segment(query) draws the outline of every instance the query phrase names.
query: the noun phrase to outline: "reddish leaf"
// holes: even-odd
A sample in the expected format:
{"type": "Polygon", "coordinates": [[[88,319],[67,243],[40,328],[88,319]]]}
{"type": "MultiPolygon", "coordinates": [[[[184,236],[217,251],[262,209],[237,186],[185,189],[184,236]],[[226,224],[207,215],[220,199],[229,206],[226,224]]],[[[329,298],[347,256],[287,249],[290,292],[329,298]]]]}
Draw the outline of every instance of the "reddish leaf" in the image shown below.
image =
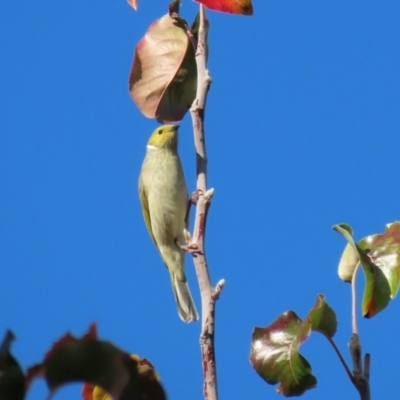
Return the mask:
{"type": "MultiPolygon", "coordinates": [[[[368,258],[376,269],[372,283],[369,285],[376,296],[384,297],[390,296],[391,300],[396,296],[399,288],[400,276],[400,222],[395,222],[386,225],[386,229],[384,233],[371,235],[362,239],[357,245],[368,254],[368,258]]],[[[382,310],[378,304],[374,304],[373,298],[363,299],[363,314],[367,317],[372,317],[382,310]]],[[[365,292],[364,297],[367,297],[365,292]]]]}
{"type": "Polygon", "coordinates": [[[208,8],[213,10],[218,11],[234,14],[253,15],[253,8],[251,0],[195,0],[208,8]]]}
{"type": "MultiPolygon", "coordinates": [[[[51,350],[46,354],[44,362],[34,366],[28,370],[29,379],[39,376],[45,376],[50,392],[50,397],[61,385],[75,381],[89,382],[103,388],[111,395],[114,400],[133,400],[144,398],[151,400],[166,400],[165,394],[154,374],[149,373],[143,374],[140,370],[138,361],[116,347],[110,342],[98,340],[96,336],[96,327],[93,323],[86,335],[79,339],[67,334],[54,344],[51,350]]],[[[90,400],[90,387],[86,387],[84,394],[86,399],[90,400]]]]}
{"type": "Polygon", "coordinates": [[[132,6],[135,10],[136,12],[138,8],[138,0],[127,0],[128,4],[132,6]]]}
{"type": "MultiPolygon", "coordinates": [[[[82,396],[83,400],[112,400],[112,397],[102,388],[93,384],[85,383],[82,390],[82,396]]],[[[148,376],[151,380],[155,380],[159,381],[159,377],[152,364],[146,359],[141,359],[136,355],[131,355],[132,359],[138,362],[138,369],[139,373],[143,376],[148,376]]],[[[148,399],[161,399],[164,397],[155,397],[154,395],[148,399]]],[[[147,395],[151,396],[148,391],[147,395]]]]}
{"type": "Polygon", "coordinates": [[[156,118],[163,123],[180,121],[186,113],[194,99],[197,81],[197,73],[193,49],[188,37],[186,21],[178,17],[172,17],[168,13],[153,23],[136,47],[134,60],[129,79],[129,88],[131,96],[142,113],[149,118],[156,118]]]}
{"type": "Polygon", "coordinates": [[[286,396],[298,396],[316,386],[317,380],[312,374],[311,367],[307,360],[299,352],[299,347],[310,335],[312,330],[317,331],[330,338],[335,334],[337,326],[335,312],[326,304],[324,295],[319,295],[314,306],[303,321],[292,311],[288,311],[280,316],[270,325],[264,328],[254,328],[252,339],[250,361],[257,373],[269,384],[279,383],[277,391],[286,396]]]}
{"type": "Polygon", "coordinates": [[[363,296],[362,307],[362,312],[364,317],[369,318],[373,317],[385,308],[388,304],[391,298],[395,296],[397,292],[399,281],[399,272],[400,264],[399,260],[400,252],[400,239],[399,222],[388,226],[388,230],[382,235],[372,235],[363,239],[357,244],[353,240],[351,227],[347,224],[341,224],[333,226],[333,229],[342,234],[358,255],[361,264],[363,268],[366,283],[363,296]]]}
{"type": "Polygon", "coordinates": [[[81,392],[82,398],[84,400],[94,400],[93,394],[94,388],[95,390],[96,385],[91,383],[84,383],[82,390],[82,394],[81,392]]]}
{"type": "Polygon", "coordinates": [[[23,400],[25,396],[25,377],[18,363],[10,353],[11,343],[14,339],[14,335],[11,331],[7,331],[3,341],[0,345],[0,400],[23,400]]]}
{"type": "Polygon", "coordinates": [[[257,372],[267,383],[272,384],[280,383],[276,391],[286,396],[301,395],[307,390],[316,386],[316,379],[311,372],[311,366],[303,356],[299,354],[298,349],[300,345],[309,335],[311,330],[307,325],[302,324],[302,322],[293,311],[288,311],[279,317],[270,325],[265,328],[255,328],[253,332],[250,359],[251,363],[257,372]]]}

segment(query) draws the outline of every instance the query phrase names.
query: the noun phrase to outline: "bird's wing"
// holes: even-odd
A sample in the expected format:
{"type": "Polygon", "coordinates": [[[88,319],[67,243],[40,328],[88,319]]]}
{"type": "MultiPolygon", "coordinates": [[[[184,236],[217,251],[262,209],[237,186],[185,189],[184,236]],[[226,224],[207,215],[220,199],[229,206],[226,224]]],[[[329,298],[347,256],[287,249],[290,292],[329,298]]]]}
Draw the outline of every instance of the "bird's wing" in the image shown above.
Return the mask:
{"type": "Polygon", "coordinates": [[[154,236],[152,231],[150,214],[148,201],[146,196],[145,189],[143,184],[140,184],[139,189],[141,205],[142,205],[142,210],[146,225],[146,226],[153,241],[157,247],[158,247],[154,236]]]}
{"type": "Polygon", "coordinates": [[[187,201],[187,206],[185,218],[185,228],[188,229],[189,229],[189,225],[190,211],[192,203],[190,198],[188,198],[187,201]]]}

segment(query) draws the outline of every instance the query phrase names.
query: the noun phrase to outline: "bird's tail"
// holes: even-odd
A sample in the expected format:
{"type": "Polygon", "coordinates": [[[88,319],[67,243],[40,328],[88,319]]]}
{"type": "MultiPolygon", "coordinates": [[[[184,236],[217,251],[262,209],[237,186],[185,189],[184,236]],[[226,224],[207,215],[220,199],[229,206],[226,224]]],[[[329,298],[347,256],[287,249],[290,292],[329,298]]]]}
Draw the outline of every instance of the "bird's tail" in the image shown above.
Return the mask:
{"type": "Polygon", "coordinates": [[[179,315],[182,320],[187,323],[198,320],[199,316],[191,294],[186,277],[184,280],[180,280],[177,275],[178,274],[171,273],[171,277],[172,285],[177,305],[179,315]]]}

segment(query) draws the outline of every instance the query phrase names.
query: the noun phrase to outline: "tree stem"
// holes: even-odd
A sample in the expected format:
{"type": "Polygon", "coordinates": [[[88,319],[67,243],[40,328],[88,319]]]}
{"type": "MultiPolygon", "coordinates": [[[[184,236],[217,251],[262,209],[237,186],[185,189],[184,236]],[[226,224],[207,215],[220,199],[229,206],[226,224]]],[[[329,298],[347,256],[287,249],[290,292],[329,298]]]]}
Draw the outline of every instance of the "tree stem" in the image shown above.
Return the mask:
{"type": "Polygon", "coordinates": [[[370,374],[370,355],[367,353],[364,358],[364,366],[361,360],[362,356],[362,352],[360,339],[358,335],[354,334],[351,339],[349,343],[350,352],[353,364],[353,377],[352,382],[359,393],[360,397],[360,400],[370,400],[370,386],[369,382],[370,374]]]}
{"type": "Polygon", "coordinates": [[[205,232],[207,215],[213,190],[207,190],[207,161],[204,128],[204,119],[207,94],[211,83],[210,75],[206,67],[207,57],[207,37],[209,24],[206,18],[204,5],[200,5],[200,23],[196,53],[197,75],[197,88],[196,97],[190,110],[192,118],[196,156],[197,189],[198,197],[192,243],[196,245],[198,250],[193,256],[194,263],[200,289],[202,302],[202,323],[200,341],[204,382],[203,389],[205,400],[218,400],[216,366],[214,342],[215,314],[215,303],[224,284],[223,280],[219,282],[215,289],[211,284],[205,253],[205,232]]]}

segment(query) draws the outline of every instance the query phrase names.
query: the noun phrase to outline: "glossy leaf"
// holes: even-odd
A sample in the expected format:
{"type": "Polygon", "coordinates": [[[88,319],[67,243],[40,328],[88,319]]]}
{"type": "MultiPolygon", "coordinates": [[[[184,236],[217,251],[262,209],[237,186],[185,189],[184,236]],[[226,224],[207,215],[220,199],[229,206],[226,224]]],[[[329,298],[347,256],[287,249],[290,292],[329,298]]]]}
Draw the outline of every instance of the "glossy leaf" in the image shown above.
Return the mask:
{"type": "Polygon", "coordinates": [[[385,233],[372,235],[363,238],[359,243],[359,247],[367,253],[372,263],[380,269],[385,277],[389,285],[391,298],[394,298],[398,293],[400,277],[400,222],[398,221],[386,225],[385,233]]]}
{"type": "Polygon", "coordinates": [[[149,118],[154,118],[163,123],[180,121],[190,107],[195,97],[197,81],[197,73],[194,50],[187,33],[187,23],[183,19],[167,14],[153,23],[136,47],[134,60],[129,79],[129,88],[131,96],[142,113],[149,118]]]}
{"type": "Polygon", "coordinates": [[[306,391],[316,386],[317,381],[312,372],[310,364],[299,352],[300,345],[309,337],[312,330],[317,331],[331,338],[335,333],[337,328],[336,315],[326,302],[324,295],[318,295],[316,303],[303,321],[292,311],[287,311],[279,317],[270,325],[264,328],[256,327],[253,332],[250,359],[251,364],[260,376],[269,384],[279,383],[276,391],[288,397],[301,395],[306,391]]]}
{"type": "MultiPolygon", "coordinates": [[[[145,398],[149,400],[165,400],[166,396],[154,373],[149,370],[143,373],[139,370],[139,365],[136,359],[132,359],[130,355],[117,348],[110,342],[97,340],[96,326],[92,325],[87,333],[80,339],[75,338],[71,334],[67,334],[58,341],[47,354],[43,363],[31,367],[28,371],[28,381],[39,376],[44,376],[50,390],[50,398],[61,385],[76,381],[88,382],[104,388],[111,395],[114,400],[133,400],[145,398]]],[[[83,395],[88,396],[87,391],[83,395]]]]}
{"type": "Polygon", "coordinates": [[[213,10],[218,11],[234,14],[249,15],[253,15],[253,8],[251,0],[196,0],[197,2],[202,4],[208,8],[213,10]]]}
{"type": "Polygon", "coordinates": [[[3,340],[0,346],[0,400],[23,400],[25,397],[25,377],[17,361],[11,354],[10,350],[12,341],[14,340],[14,336],[11,331],[7,331],[3,340]]]}
{"type": "Polygon", "coordinates": [[[398,231],[398,223],[395,223],[393,229],[386,235],[372,235],[362,240],[357,244],[353,241],[352,232],[347,229],[350,225],[344,224],[336,225],[332,228],[344,236],[355,252],[357,252],[364,272],[366,285],[364,291],[362,303],[362,313],[364,317],[371,318],[384,309],[388,304],[391,298],[397,293],[399,277],[398,276],[399,265],[398,258],[398,239],[396,231],[398,231]],[[375,236],[380,236],[379,240],[374,240],[375,236]]]}
{"type": "Polygon", "coordinates": [[[273,385],[279,383],[276,391],[286,396],[301,395],[307,390],[316,386],[317,381],[311,372],[311,367],[308,362],[298,351],[300,344],[310,335],[310,328],[309,324],[304,324],[293,311],[287,311],[279,317],[270,325],[265,328],[256,327],[253,332],[250,359],[250,361],[258,374],[268,383],[273,385]]]}

